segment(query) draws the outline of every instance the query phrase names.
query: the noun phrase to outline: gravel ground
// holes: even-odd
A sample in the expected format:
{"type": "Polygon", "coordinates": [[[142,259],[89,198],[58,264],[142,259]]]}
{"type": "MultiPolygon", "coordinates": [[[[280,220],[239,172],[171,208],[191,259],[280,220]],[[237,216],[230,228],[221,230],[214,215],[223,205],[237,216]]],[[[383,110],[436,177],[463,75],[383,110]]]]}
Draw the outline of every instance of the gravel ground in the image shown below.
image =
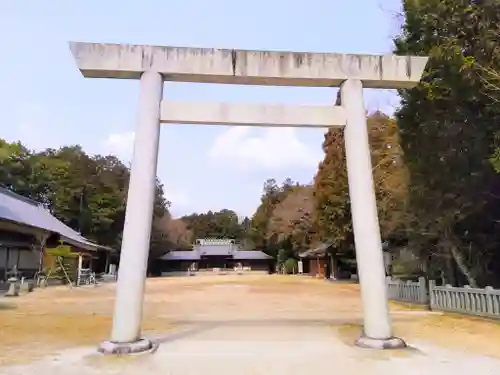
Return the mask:
{"type": "Polygon", "coordinates": [[[156,352],[136,356],[105,357],[96,353],[96,344],[107,337],[113,304],[114,285],[75,290],[56,288],[38,291],[17,299],[15,306],[3,304],[0,313],[0,374],[27,375],[46,373],[72,375],[89,374],[227,374],[308,374],[317,371],[340,371],[347,374],[445,374],[472,372],[476,375],[500,374],[500,325],[495,322],[458,316],[429,313],[395,304],[391,306],[395,332],[411,345],[410,349],[394,351],[373,351],[356,348],[351,344],[359,333],[362,316],[357,285],[328,283],[304,277],[256,276],[235,276],[148,279],[144,324],[147,333],[161,344],[156,352]]]}

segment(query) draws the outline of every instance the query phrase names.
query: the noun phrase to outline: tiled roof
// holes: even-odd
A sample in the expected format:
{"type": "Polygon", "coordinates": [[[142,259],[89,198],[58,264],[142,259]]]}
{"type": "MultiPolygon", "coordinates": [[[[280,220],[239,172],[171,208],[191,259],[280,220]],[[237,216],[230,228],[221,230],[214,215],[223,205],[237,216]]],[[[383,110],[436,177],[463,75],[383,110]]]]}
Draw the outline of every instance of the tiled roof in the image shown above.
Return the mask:
{"type": "MultiPolygon", "coordinates": [[[[270,259],[271,257],[260,251],[247,251],[237,250],[229,253],[226,252],[222,254],[215,252],[210,253],[204,255],[209,256],[226,255],[230,258],[237,260],[249,260],[270,259]]],[[[200,252],[196,250],[190,251],[172,251],[166,254],[159,258],[161,260],[188,260],[193,261],[201,259],[200,252]]]]}
{"type": "Polygon", "coordinates": [[[333,243],[329,242],[327,243],[323,243],[318,246],[318,247],[311,249],[305,251],[299,254],[299,257],[303,258],[312,257],[317,257],[315,256],[322,257],[327,253],[329,247],[333,245],[333,243]]]}
{"type": "Polygon", "coordinates": [[[238,260],[258,260],[271,259],[272,257],[266,254],[261,251],[256,250],[246,251],[242,250],[238,250],[233,253],[233,259],[238,260]]]}
{"type": "Polygon", "coordinates": [[[194,251],[172,251],[164,255],[159,258],[161,260],[200,260],[200,256],[198,252],[199,251],[192,250],[194,251]]]}
{"type": "Polygon", "coordinates": [[[59,234],[64,241],[68,243],[82,248],[88,250],[96,250],[102,247],[85,238],[77,232],[61,222],[49,213],[42,205],[37,202],[19,195],[5,188],[0,187],[0,219],[6,220],[29,226],[59,234]]]}

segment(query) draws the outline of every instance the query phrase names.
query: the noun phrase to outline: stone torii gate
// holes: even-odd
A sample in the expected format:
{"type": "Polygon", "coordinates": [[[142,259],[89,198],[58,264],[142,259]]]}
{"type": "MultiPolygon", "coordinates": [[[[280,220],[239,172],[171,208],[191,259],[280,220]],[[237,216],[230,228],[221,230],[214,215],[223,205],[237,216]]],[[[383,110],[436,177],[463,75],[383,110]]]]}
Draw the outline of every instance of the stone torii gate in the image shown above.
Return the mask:
{"type": "Polygon", "coordinates": [[[293,127],[344,127],[344,133],[354,236],[364,318],[364,333],[356,342],[359,346],[380,349],[406,346],[403,340],[393,337],[389,315],[381,240],[372,172],[363,92],[363,88],[395,89],[414,87],[420,80],[428,59],[424,57],[385,55],[353,55],[343,54],[237,50],[71,42],[70,47],[79,68],[84,77],[134,79],[140,80],[140,98],[122,244],[112,331],[110,340],[100,345],[100,351],[108,353],[128,353],[151,349],[151,342],[140,336],[146,273],[151,227],[160,130],[160,123],[293,127]],[[340,87],[336,106],[290,106],[284,105],[172,102],[163,100],[164,81],[281,86],[340,87]]]}

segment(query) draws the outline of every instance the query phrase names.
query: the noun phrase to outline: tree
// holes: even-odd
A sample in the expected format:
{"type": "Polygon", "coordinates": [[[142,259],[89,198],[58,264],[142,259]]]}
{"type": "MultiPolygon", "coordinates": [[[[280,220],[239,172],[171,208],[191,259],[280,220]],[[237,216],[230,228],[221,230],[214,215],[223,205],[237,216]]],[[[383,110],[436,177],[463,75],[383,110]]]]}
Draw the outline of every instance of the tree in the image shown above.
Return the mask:
{"type": "MultiPolygon", "coordinates": [[[[331,128],[325,135],[323,147],[326,156],[320,164],[314,180],[313,188],[315,209],[313,215],[312,229],[315,233],[318,241],[331,243],[339,251],[344,251],[352,249],[353,240],[352,225],[343,133],[341,129],[331,128]]],[[[367,118],[372,159],[374,184],[377,200],[377,205],[382,237],[386,241],[398,236],[397,232],[402,230],[406,212],[406,203],[408,192],[408,173],[402,157],[403,153],[400,145],[398,129],[395,120],[379,112],[375,112],[367,118]]]]}
{"type": "Polygon", "coordinates": [[[249,235],[255,245],[260,248],[266,248],[268,244],[267,231],[269,220],[276,204],[278,203],[280,194],[280,189],[275,180],[273,179],[269,179],[265,181],[263,188],[263,192],[261,196],[261,202],[253,216],[252,216],[249,235]]]}
{"type": "Polygon", "coordinates": [[[346,166],[345,163],[345,153],[343,135],[343,131],[336,128],[330,128],[324,137],[323,148],[325,155],[324,159],[320,164],[314,180],[313,190],[314,204],[313,224],[316,230],[317,236],[317,240],[323,242],[331,242],[335,248],[346,248],[351,241],[352,233],[352,228],[346,166]]]}
{"type": "Polygon", "coordinates": [[[498,274],[499,255],[495,249],[499,244],[498,211],[498,197],[499,175],[495,174],[490,161],[495,165],[500,111],[499,103],[492,99],[491,88],[485,85],[484,67],[497,72],[500,67],[500,52],[497,39],[500,26],[500,13],[496,1],[473,1],[437,0],[422,1],[406,0],[403,4],[405,19],[400,36],[395,39],[395,52],[399,54],[429,55],[430,59],[421,83],[412,90],[400,90],[402,105],[396,113],[407,165],[411,174],[410,205],[413,219],[409,231],[411,245],[425,257],[431,255],[446,268],[448,282],[456,281],[450,261],[454,262],[468,285],[475,285],[494,280],[494,274],[498,274]]]}
{"type": "Polygon", "coordinates": [[[192,230],[189,229],[187,224],[183,219],[164,218],[162,221],[162,225],[165,227],[164,231],[175,248],[182,249],[189,249],[193,243],[195,239],[194,239],[192,230]]]}
{"type": "Polygon", "coordinates": [[[207,213],[198,214],[194,213],[180,218],[187,224],[187,228],[192,232],[193,239],[204,238],[230,238],[239,241],[243,241],[245,237],[245,233],[238,216],[234,211],[228,209],[224,209],[217,212],[208,211],[207,213]]]}
{"type": "Polygon", "coordinates": [[[19,142],[13,143],[9,143],[0,138],[0,182],[6,187],[24,196],[35,199],[39,198],[43,193],[43,189],[37,181],[32,158],[30,151],[19,142]]]}
{"type": "Polygon", "coordinates": [[[311,228],[314,205],[313,200],[313,191],[311,186],[292,186],[283,200],[277,203],[270,217],[268,227],[266,231],[268,239],[275,238],[280,243],[287,241],[292,251],[297,252],[308,248],[311,243],[311,237],[312,233],[311,228]]]}
{"type": "Polygon", "coordinates": [[[372,160],[374,185],[376,194],[378,212],[381,234],[384,240],[389,241],[400,236],[404,236],[403,232],[406,228],[408,196],[409,192],[409,173],[404,161],[404,154],[401,146],[399,130],[396,120],[380,112],[375,112],[369,116],[367,122],[369,130],[369,136],[372,160]]]}
{"type": "Polygon", "coordinates": [[[278,233],[269,233],[269,227],[271,218],[275,209],[294,189],[298,184],[294,183],[290,178],[286,178],[280,187],[277,183],[275,179],[269,179],[265,181],[261,198],[261,202],[251,220],[248,236],[255,246],[265,251],[276,258],[278,251],[282,244],[278,233]]]}
{"type": "MultiPolygon", "coordinates": [[[[129,170],[120,160],[113,156],[88,156],[80,146],[63,147],[57,150],[47,149],[41,152],[32,152],[20,143],[9,143],[0,139],[0,181],[8,188],[22,195],[40,202],[55,216],[64,223],[88,238],[102,245],[120,249],[125,212],[129,177],[129,170]]],[[[169,251],[169,243],[163,242],[164,234],[158,231],[158,221],[165,217],[170,217],[168,210],[170,203],[165,199],[161,183],[157,181],[156,188],[153,227],[151,241],[152,260],[157,253],[169,251]]]]}
{"type": "MultiPolygon", "coordinates": [[[[480,69],[481,77],[483,81],[485,88],[485,93],[494,101],[496,105],[500,104],[500,68],[497,67],[495,68],[490,65],[488,66],[483,66],[474,59],[469,59],[474,65],[480,69]]],[[[493,145],[493,152],[490,158],[490,161],[496,173],[500,173],[500,131],[497,131],[494,136],[493,145]]],[[[497,33],[497,36],[500,37],[500,33],[497,33]]]]}

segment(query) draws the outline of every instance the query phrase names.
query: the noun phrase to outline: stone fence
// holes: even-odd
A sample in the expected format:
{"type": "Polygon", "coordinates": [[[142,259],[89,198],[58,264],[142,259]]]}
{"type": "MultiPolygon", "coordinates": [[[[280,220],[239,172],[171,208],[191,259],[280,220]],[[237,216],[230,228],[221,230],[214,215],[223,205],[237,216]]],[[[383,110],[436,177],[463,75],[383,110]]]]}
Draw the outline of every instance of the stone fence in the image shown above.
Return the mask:
{"type": "Polygon", "coordinates": [[[428,286],[423,276],[417,281],[406,281],[396,280],[388,277],[387,281],[388,295],[390,299],[403,302],[422,304],[426,304],[433,310],[437,310],[454,312],[471,315],[500,319],[500,291],[489,287],[483,289],[473,288],[469,286],[459,287],[452,287],[451,285],[437,286],[434,281],[429,281],[428,286]]]}
{"type": "Polygon", "coordinates": [[[428,294],[425,279],[421,276],[417,282],[411,281],[404,281],[387,277],[388,295],[390,299],[403,302],[423,304],[428,304],[428,294]]]}

